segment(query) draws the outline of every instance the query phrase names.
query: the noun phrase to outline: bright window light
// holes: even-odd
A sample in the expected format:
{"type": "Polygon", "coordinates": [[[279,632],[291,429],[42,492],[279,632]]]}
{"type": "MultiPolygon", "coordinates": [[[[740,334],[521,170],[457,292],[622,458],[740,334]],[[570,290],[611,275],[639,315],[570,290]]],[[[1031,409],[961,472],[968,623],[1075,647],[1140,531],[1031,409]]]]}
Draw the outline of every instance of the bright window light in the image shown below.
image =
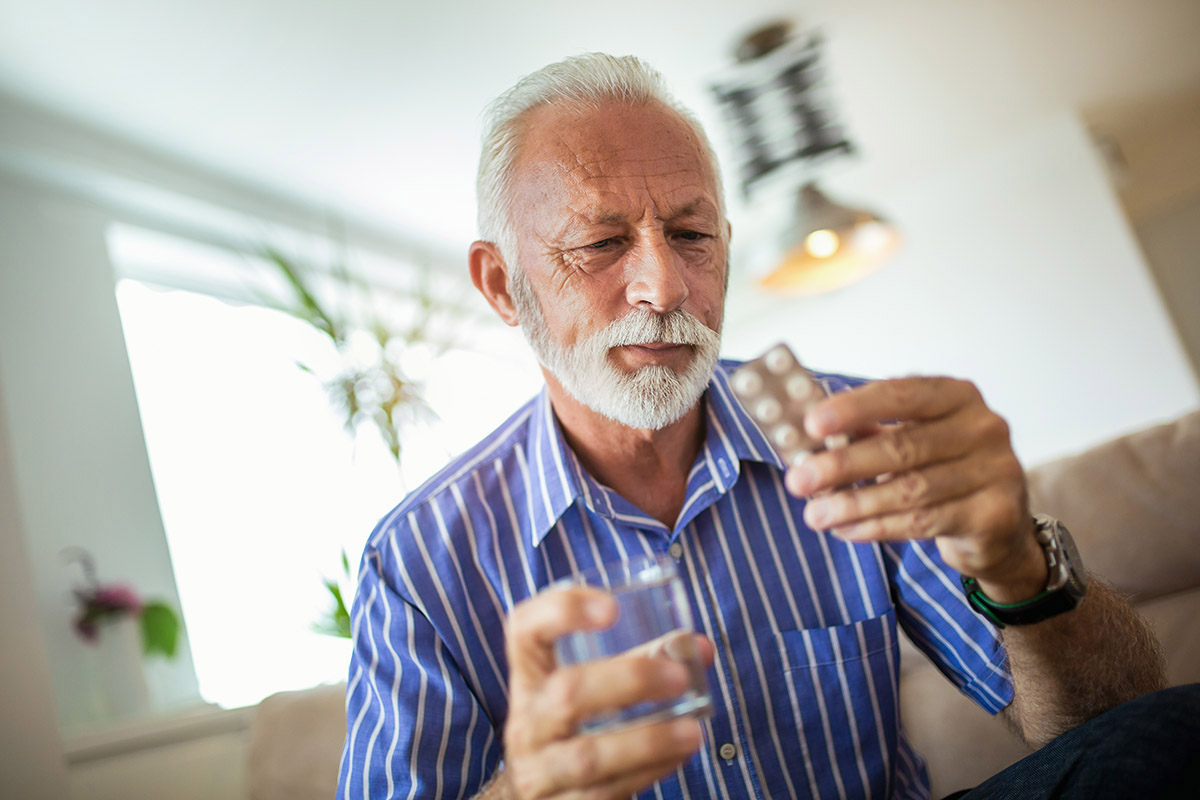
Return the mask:
{"type": "Polygon", "coordinates": [[[346,679],[350,643],[313,632],[312,626],[333,604],[321,580],[340,577],[340,549],[349,553],[353,571],[367,536],[380,517],[453,454],[483,437],[539,388],[540,378],[521,341],[499,326],[489,334],[488,353],[457,349],[426,363],[426,397],[441,421],[410,430],[404,441],[403,470],[397,469],[381,438],[365,427],[354,439],[343,428],[318,378],[337,371],[337,353],[328,338],[287,314],[252,305],[233,305],[197,292],[158,289],[127,278],[118,282],[117,295],[154,479],[201,693],[206,700],[228,708],[252,704],[272,693],[346,679]],[[316,376],[297,367],[298,362],[312,367],[316,376]]]}

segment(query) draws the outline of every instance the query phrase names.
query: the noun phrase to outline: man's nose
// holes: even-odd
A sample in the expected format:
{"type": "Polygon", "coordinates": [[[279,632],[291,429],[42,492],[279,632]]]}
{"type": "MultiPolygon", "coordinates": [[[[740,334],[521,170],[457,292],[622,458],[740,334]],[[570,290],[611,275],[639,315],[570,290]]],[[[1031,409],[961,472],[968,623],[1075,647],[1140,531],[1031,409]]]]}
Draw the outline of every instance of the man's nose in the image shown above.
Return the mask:
{"type": "Polygon", "coordinates": [[[646,306],[658,313],[669,313],[683,304],[690,293],[683,272],[686,265],[683,260],[671,247],[668,241],[660,235],[641,243],[630,256],[626,268],[627,282],[626,289],[627,301],[632,306],[646,306]]]}

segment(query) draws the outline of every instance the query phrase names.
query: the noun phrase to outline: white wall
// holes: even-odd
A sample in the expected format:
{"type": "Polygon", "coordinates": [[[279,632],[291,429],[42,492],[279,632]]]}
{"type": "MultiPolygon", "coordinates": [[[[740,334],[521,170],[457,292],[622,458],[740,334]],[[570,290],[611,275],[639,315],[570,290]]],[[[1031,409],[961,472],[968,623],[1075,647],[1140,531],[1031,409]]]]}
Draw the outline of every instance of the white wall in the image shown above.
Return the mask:
{"type": "Polygon", "coordinates": [[[870,200],[896,221],[906,240],[899,257],[860,283],[824,296],[790,299],[757,297],[732,314],[727,323],[727,353],[752,356],[781,338],[793,344],[799,356],[814,367],[874,377],[924,373],[962,376],[976,381],[993,407],[1009,420],[1019,455],[1029,465],[1175,415],[1200,405],[1200,391],[1088,135],[1074,115],[1066,112],[1031,122],[1015,135],[982,144],[967,156],[944,163],[938,173],[870,200]]]}
{"type": "Polygon", "coordinates": [[[0,398],[0,610],[0,638],[5,652],[0,661],[0,744],[0,772],[6,797],[55,800],[67,796],[67,782],[62,743],[57,723],[44,636],[39,616],[27,600],[35,594],[22,522],[15,490],[15,472],[8,443],[6,414],[0,398]]]}
{"type": "MultiPolygon", "coordinates": [[[[63,562],[62,550],[73,545],[88,549],[95,558],[101,579],[130,581],[144,597],[161,599],[179,608],[171,565],[149,469],[117,308],[104,237],[107,215],[81,201],[17,179],[0,177],[0,395],[8,412],[7,448],[14,464],[13,489],[29,549],[36,613],[43,625],[60,722],[66,731],[121,715],[108,705],[101,676],[71,628],[72,601],[70,592],[80,573],[63,562]]],[[[145,662],[156,711],[199,703],[187,639],[174,662],[145,662]]]]}
{"type": "Polygon", "coordinates": [[[1172,316],[1176,328],[1191,360],[1194,370],[1200,372],[1200,192],[1196,192],[1141,222],[1136,229],[1149,265],[1172,316]]]}

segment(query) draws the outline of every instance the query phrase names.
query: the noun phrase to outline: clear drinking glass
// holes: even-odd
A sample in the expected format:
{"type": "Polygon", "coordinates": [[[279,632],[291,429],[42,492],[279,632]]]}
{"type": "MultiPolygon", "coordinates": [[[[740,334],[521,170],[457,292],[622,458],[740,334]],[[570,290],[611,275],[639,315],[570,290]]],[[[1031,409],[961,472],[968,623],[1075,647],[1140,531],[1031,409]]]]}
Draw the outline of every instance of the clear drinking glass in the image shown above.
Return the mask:
{"type": "Polygon", "coordinates": [[[674,560],[659,556],[637,556],[623,562],[616,562],[590,569],[553,584],[551,589],[579,585],[605,589],[617,599],[618,615],[612,626],[605,630],[577,631],[560,638],[556,644],[556,653],[560,666],[635,654],[671,658],[688,666],[691,682],[679,697],[641,703],[590,718],[580,725],[581,733],[608,731],[634,724],[654,722],[685,715],[706,716],[712,705],[703,666],[694,642],[692,617],[685,590],[674,560]]]}

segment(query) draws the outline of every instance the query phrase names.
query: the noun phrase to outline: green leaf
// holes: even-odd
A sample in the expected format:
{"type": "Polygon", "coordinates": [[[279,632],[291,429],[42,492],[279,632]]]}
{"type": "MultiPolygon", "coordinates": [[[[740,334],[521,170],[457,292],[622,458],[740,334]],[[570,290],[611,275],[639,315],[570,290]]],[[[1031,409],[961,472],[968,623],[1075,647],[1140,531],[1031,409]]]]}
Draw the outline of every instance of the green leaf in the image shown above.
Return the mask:
{"type": "Polygon", "coordinates": [[[327,615],[325,619],[313,624],[313,630],[319,633],[344,638],[351,639],[351,618],[343,597],[340,587],[336,581],[324,578],[323,583],[335,601],[335,607],[327,615]]]}
{"type": "Polygon", "coordinates": [[[343,569],[345,575],[350,576],[350,565],[347,553],[344,547],[341,551],[341,557],[343,569]]]}
{"type": "Polygon", "coordinates": [[[158,654],[168,658],[174,657],[177,651],[180,628],[179,618],[172,608],[160,602],[146,604],[143,608],[140,619],[144,655],[158,654]]]}
{"type": "Polygon", "coordinates": [[[303,310],[297,309],[291,311],[293,315],[304,319],[336,341],[342,336],[339,327],[320,304],[302,276],[301,271],[284,255],[279,251],[267,246],[264,253],[266,259],[275,265],[289,284],[302,306],[303,310]]]}

